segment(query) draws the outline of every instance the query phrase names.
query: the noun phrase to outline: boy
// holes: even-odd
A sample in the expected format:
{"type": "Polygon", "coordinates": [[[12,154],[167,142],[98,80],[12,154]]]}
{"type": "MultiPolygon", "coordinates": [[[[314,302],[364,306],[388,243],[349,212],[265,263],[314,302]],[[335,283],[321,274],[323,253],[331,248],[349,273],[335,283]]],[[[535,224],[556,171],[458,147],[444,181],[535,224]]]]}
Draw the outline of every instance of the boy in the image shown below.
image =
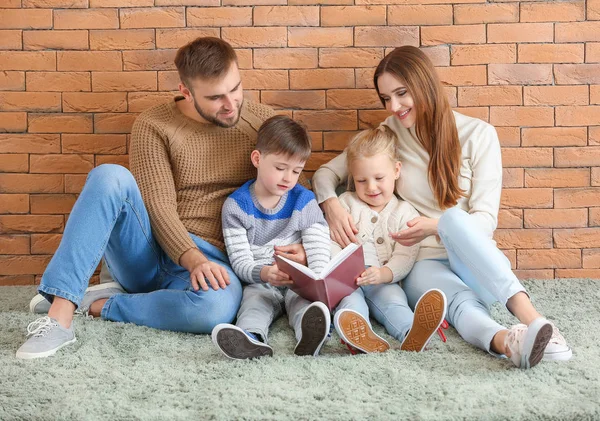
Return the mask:
{"type": "Polygon", "coordinates": [[[317,355],[326,339],[330,329],[330,312],[322,302],[311,303],[286,287],[294,282],[273,263],[274,246],[302,243],[305,249],[308,266],[318,273],[330,260],[330,240],[328,227],[312,192],[296,183],[311,152],[311,141],[306,129],[286,116],[274,116],[265,121],[259,129],[256,148],[251,154],[251,162],[257,169],[257,179],[249,181],[236,191],[225,201],[222,211],[223,234],[228,255],[233,269],[244,285],[242,301],[236,324],[219,324],[212,330],[212,340],[227,357],[234,359],[248,359],[273,354],[273,349],[267,344],[269,325],[282,314],[284,306],[289,318],[290,325],[294,328],[298,342],[294,351],[296,355],[317,355]]]}

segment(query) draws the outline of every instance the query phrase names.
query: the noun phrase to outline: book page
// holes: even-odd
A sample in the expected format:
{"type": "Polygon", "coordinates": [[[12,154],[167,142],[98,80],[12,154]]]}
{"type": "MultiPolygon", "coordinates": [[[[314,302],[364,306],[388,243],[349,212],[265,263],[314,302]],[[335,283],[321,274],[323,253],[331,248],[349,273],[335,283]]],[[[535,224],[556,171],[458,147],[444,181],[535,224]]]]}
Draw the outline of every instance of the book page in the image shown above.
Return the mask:
{"type": "Polygon", "coordinates": [[[278,256],[276,257],[281,259],[301,272],[307,276],[311,278],[316,280],[320,277],[313,271],[309,268],[305,266],[286,258],[282,256],[278,256]]]}
{"type": "Polygon", "coordinates": [[[321,273],[321,278],[323,279],[339,266],[343,261],[357,249],[361,246],[355,243],[351,243],[335,256],[331,260],[321,273]]]}

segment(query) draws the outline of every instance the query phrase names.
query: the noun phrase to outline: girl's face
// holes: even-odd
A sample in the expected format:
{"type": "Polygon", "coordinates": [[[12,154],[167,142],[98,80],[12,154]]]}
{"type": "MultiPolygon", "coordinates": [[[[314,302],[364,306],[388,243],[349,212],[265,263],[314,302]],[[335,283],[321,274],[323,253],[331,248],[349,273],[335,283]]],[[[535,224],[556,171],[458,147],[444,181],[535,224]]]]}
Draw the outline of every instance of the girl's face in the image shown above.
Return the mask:
{"type": "Polygon", "coordinates": [[[388,72],[384,72],[378,77],[377,82],[379,93],[385,104],[386,109],[394,115],[406,129],[412,128],[416,122],[416,112],[413,99],[407,88],[395,76],[388,72]]]}
{"type": "Polygon", "coordinates": [[[399,178],[401,163],[392,161],[389,156],[383,153],[380,153],[370,157],[364,157],[356,159],[351,163],[349,170],[353,178],[356,192],[359,198],[371,208],[377,212],[381,211],[393,197],[395,188],[395,181],[399,178]]]}

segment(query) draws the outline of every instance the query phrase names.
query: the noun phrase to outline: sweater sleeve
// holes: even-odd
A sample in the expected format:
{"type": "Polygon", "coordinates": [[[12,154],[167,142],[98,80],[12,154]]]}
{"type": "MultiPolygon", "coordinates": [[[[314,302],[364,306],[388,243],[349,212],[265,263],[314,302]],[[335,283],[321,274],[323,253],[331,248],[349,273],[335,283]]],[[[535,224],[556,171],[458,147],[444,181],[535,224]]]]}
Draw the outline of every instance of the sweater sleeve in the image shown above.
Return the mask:
{"type": "Polygon", "coordinates": [[[247,216],[234,199],[228,198],[223,205],[222,214],[222,220],[224,240],[228,256],[233,270],[243,283],[248,284],[257,283],[261,283],[260,272],[264,265],[255,263],[255,261],[248,238],[245,221],[247,216]]]}
{"type": "MultiPolygon", "coordinates": [[[[407,247],[395,242],[394,241],[392,255],[390,259],[384,266],[388,267],[393,272],[393,278],[392,282],[399,282],[406,277],[414,265],[420,248],[420,243],[407,247]]],[[[401,206],[395,216],[397,217],[395,226],[388,227],[395,232],[408,228],[407,222],[419,216],[415,208],[407,202],[401,202],[401,206]]]]}
{"type": "Polygon", "coordinates": [[[143,114],[136,119],[132,129],[130,152],[130,166],[140,190],[149,215],[154,235],[161,247],[177,265],[182,254],[188,250],[196,247],[187,230],[181,220],[177,211],[177,199],[176,188],[167,145],[168,140],[158,128],[143,114]]]}
{"type": "Polygon", "coordinates": [[[329,228],[317,203],[313,198],[303,210],[305,220],[308,220],[307,227],[301,231],[302,243],[306,253],[308,267],[316,273],[320,273],[323,268],[328,264],[331,256],[331,245],[329,228]]]}
{"type": "Polygon", "coordinates": [[[312,186],[318,202],[319,204],[330,198],[336,197],[336,187],[346,180],[348,176],[348,172],[346,164],[346,152],[344,152],[319,168],[314,174],[312,180],[312,186]]]}

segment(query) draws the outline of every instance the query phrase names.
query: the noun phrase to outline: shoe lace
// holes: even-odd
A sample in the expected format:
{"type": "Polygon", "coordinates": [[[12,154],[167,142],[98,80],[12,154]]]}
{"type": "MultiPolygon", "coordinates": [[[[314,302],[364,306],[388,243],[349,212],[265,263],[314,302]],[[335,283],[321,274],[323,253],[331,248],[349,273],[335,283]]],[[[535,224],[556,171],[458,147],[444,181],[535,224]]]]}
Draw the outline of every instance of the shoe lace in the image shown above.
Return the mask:
{"type": "Polygon", "coordinates": [[[556,344],[566,344],[566,340],[565,339],[554,324],[555,323],[550,322],[551,326],[552,326],[553,332],[551,338],[549,342],[556,344]]]}
{"type": "Polygon", "coordinates": [[[507,336],[507,343],[512,351],[520,351],[522,347],[521,343],[523,338],[525,337],[525,333],[527,330],[527,326],[523,324],[519,324],[514,326],[509,329],[507,336]]]}
{"type": "Polygon", "coordinates": [[[30,323],[27,327],[27,337],[42,337],[46,336],[49,331],[54,327],[58,326],[57,322],[53,320],[47,316],[38,319],[30,323]]]}

